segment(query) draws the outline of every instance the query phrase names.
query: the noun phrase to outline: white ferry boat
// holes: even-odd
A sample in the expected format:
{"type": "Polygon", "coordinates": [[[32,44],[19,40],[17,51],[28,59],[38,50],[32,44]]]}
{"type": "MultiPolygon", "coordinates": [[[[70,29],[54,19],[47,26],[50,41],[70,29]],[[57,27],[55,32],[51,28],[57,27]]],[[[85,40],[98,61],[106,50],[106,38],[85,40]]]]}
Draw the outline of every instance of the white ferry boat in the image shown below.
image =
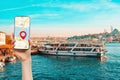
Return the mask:
{"type": "Polygon", "coordinates": [[[99,57],[103,56],[106,52],[104,49],[104,45],[102,44],[98,44],[94,43],[90,44],[92,43],[78,43],[71,42],[67,43],[52,43],[44,44],[44,48],[41,50],[39,50],[40,54],[49,55],[65,56],[87,56],[90,57],[88,56],[93,57],[99,57]]]}

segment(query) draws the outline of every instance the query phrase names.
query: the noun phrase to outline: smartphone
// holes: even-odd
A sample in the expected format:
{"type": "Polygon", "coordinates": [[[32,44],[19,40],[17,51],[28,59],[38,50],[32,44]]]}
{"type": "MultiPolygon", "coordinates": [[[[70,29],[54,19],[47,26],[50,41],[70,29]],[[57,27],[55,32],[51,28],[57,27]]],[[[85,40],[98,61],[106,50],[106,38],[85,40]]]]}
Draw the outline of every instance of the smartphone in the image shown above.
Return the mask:
{"type": "Polygon", "coordinates": [[[17,49],[29,49],[29,41],[28,41],[30,37],[30,17],[24,16],[18,16],[16,17],[15,18],[14,31],[14,37],[15,41],[14,48],[17,49]]]}

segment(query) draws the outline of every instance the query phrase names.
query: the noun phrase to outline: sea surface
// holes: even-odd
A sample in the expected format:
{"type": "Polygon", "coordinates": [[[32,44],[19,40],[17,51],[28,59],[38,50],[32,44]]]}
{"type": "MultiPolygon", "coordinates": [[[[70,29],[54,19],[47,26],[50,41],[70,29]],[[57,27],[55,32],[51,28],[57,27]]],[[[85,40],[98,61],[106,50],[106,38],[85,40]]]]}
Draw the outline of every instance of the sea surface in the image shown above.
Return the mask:
{"type": "MultiPolygon", "coordinates": [[[[97,58],[79,57],[61,56],[50,56],[36,55],[32,56],[32,68],[34,80],[120,80],[120,43],[108,43],[110,44],[106,44],[105,48],[109,51],[106,53],[107,59],[103,60],[101,60],[97,58]]],[[[21,66],[20,61],[15,62],[17,63],[6,63],[5,70],[1,72],[0,73],[0,80],[21,80],[21,66]]]]}

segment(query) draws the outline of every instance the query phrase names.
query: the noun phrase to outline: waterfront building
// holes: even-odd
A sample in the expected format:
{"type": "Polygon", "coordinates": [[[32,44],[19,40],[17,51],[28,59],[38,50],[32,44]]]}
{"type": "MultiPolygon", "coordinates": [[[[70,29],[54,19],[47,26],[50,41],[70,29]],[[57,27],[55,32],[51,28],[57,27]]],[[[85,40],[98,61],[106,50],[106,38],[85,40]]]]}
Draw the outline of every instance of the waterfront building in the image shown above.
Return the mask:
{"type": "Polygon", "coordinates": [[[6,34],[5,33],[0,31],[0,45],[5,45],[6,43],[6,34]]]}

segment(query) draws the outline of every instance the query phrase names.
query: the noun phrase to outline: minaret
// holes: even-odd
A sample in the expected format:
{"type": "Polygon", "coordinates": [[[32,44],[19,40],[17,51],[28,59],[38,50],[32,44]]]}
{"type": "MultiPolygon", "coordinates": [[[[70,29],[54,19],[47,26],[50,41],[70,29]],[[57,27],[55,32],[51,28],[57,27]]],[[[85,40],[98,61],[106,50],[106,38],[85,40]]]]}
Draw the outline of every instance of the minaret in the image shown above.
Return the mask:
{"type": "Polygon", "coordinates": [[[113,41],[112,30],[113,32],[113,27],[111,25],[111,30],[110,35],[109,42],[112,42],[113,41]]]}
{"type": "Polygon", "coordinates": [[[111,33],[113,31],[113,27],[111,25],[111,33]]]}
{"type": "Polygon", "coordinates": [[[108,30],[104,29],[104,33],[108,32],[106,31],[108,30]]]}
{"type": "Polygon", "coordinates": [[[112,36],[113,27],[111,25],[111,33],[110,31],[111,34],[110,35],[112,36]]]}

